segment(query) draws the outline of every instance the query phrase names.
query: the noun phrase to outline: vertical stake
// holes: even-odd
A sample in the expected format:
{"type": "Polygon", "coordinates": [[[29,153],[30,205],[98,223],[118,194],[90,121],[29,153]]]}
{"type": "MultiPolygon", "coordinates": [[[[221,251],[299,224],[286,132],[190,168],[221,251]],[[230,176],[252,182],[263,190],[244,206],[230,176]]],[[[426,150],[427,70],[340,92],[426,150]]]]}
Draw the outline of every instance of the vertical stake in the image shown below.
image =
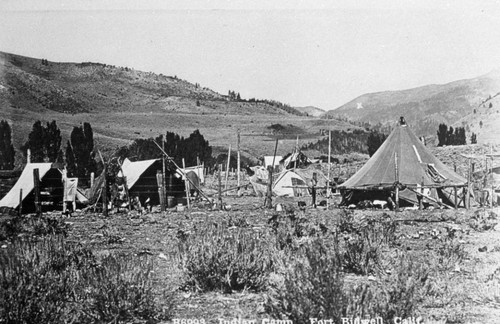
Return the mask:
{"type": "Polygon", "coordinates": [[[472,159],[468,158],[468,172],[467,189],[467,198],[466,196],[467,202],[467,209],[470,209],[470,202],[471,184],[471,160],[472,159]]]}
{"type": "MultiPolygon", "coordinates": [[[[161,204],[161,211],[162,213],[165,212],[166,208],[165,199],[166,201],[166,182],[165,177],[166,173],[165,162],[165,154],[162,154],[162,175],[161,190],[161,194],[162,196],[160,200],[161,204]]],[[[162,138],[162,149],[164,152],[165,148],[165,141],[163,137],[162,138]]]]}
{"type": "Polygon", "coordinates": [[[35,206],[36,214],[37,216],[41,216],[41,211],[40,192],[40,185],[39,170],[40,169],[36,168],[34,169],[33,170],[34,192],[35,198],[35,206]]]}
{"type": "Polygon", "coordinates": [[[273,173],[273,168],[272,166],[268,166],[268,185],[267,192],[266,196],[265,203],[266,208],[270,209],[274,208],[272,206],[272,187],[273,181],[272,183],[273,173]]]}
{"type": "Polygon", "coordinates": [[[108,215],[108,211],[107,192],[107,166],[105,162],[103,160],[104,166],[104,170],[103,168],[104,176],[104,182],[102,190],[102,196],[103,210],[103,214],[106,218],[108,215]]]}
{"type": "Polygon", "coordinates": [[[237,190],[237,195],[238,197],[241,196],[240,181],[240,171],[241,167],[240,150],[240,131],[238,128],[237,135],[237,185],[238,189],[237,190]]]}
{"type": "Polygon", "coordinates": [[[329,130],[329,135],[328,154],[328,163],[327,182],[326,189],[327,195],[326,199],[327,205],[326,203],[327,210],[329,207],[330,188],[330,181],[331,163],[331,130],[329,130]]]}
{"type": "MultiPolygon", "coordinates": [[[[224,189],[226,190],[228,186],[228,181],[230,165],[231,149],[231,145],[229,145],[228,153],[227,164],[225,178],[225,184],[224,189]]],[[[227,195],[227,192],[225,192],[225,195],[227,195]]]]}
{"type": "Polygon", "coordinates": [[[182,160],[184,177],[185,189],[186,194],[187,208],[190,209],[190,193],[189,182],[187,178],[187,174],[186,170],[185,159],[183,158],[182,160]]]}
{"type": "Polygon", "coordinates": [[[222,174],[222,164],[219,164],[218,177],[218,209],[222,209],[222,193],[221,195],[222,178],[221,172],[222,174]]]}

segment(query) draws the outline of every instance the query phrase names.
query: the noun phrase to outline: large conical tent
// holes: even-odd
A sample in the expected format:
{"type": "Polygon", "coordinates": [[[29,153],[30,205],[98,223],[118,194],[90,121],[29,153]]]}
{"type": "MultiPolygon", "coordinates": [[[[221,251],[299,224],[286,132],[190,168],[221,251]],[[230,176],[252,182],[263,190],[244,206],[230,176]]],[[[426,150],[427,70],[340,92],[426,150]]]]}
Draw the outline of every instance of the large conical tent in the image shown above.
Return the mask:
{"type": "Polygon", "coordinates": [[[383,199],[387,197],[398,183],[403,189],[410,188],[402,191],[400,197],[409,202],[414,203],[418,200],[415,193],[408,189],[426,190],[426,195],[435,199],[452,201],[450,194],[445,188],[462,187],[467,184],[467,180],[447,167],[428,150],[413,133],[402,117],[401,122],[392,132],[381,146],[362,168],[349,179],[338,187],[344,191],[344,203],[354,203],[366,199],[383,199]]]}

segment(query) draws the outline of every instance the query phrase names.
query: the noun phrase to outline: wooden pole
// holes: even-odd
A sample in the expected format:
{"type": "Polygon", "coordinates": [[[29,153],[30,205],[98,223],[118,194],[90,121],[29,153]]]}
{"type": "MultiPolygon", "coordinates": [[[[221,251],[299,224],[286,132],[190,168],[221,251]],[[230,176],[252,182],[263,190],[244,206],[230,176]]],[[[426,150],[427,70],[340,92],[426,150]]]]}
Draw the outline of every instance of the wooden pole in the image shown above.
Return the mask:
{"type": "Polygon", "coordinates": [[[467,209],[470,209],[470,202],[471,184],[471,160],[472,159],[468,158],[468,174],[467,191],[467,209]]]}
{"type": "MultiPolygon", "coordinates": [[[[240,131],[238,128],[237,135],[237,186],[239,187],[240,185],[240,172],[241,166],[240,147],[240,131]]],[[[238,187],[237,196],[240,197],[241,195],[241,191],[238,187]]]]}
{"type": "Polygon", "coordinates": [[[329,207],[330,188],[330,181],[331,163],[331,130],[329,130],[329,135],[328,154],[328,163],[327,182],[327,190],[326,188],[327,195],[326,199],[327,205],[326,203],[327,210],[329,207]]]}
{"type": "Polygon", "coordinates": [[[22,197],[23,193],[23,189],[21,187],[19,197],[19,206],[18,215],[21,216],[22,216],[22,204],[23,200],[22,197]]]}
{"type": "MultiPolygon", "coordinates": [[[[162,173],[161,192],[162,196],[160,200],[161,204],[161,212],[164,212],[166,209],[166,202],[165,204],[166,196],[166,182],[165,178],[166,172],[165,161],[165,157],[166,156],[162,155],[162,173]]],[[[162,150],[166,149],[165,148],[165,141],[162,136],[162,150]]]]}
{"type": "Polygon", "coordinates": [[[218,209],[221,209],[222,207],[222,196],[221,191],[222,181],[221,177],[222,178],[221,174],[222,172],[222,164],[219,164],[218,181],[218,209]]]}
{"type": "Polygon", "coordinates": [[[166,206],[165,208],[166,202],[165,203],[166,198],[166,194],[165,191],[163,187],[163,183],[165,183],[164,176],[164,174],[158,170],[157,171],[156,178],[157,180],[158,190],[160,206],[162,212],[166,210],[166,206]]]}
{"type": "Polygon", "coordinates": [[[106,218],[108,215],[108,210],[107,191],[107,167],[106,162],[105,164],[103,160],[104,166],[104,170],[103,168],[104,176],[104,184],[102,190],[103,209],[103,214],[106,218]]]}
{"type": "Polygon", "coordinates": [[[457,192],[457,188],[455,185],[454,190],[454,206],[456,210],[458,207],[458,199],[457,192]]]}
{"type": "Polygon", "coordinates": [[[265,207],[269,209],[272,209],[272,182],[273,172],[273,168],[272,166],[268,166],[268,185],[265,202],[265,207]]]}
{"type": "MultiPolygon", "coordinates": [[[[227,189],[228,185],[229,172],[230,166],[231,148],[231,144],[229,145],[228,154],[227,163],[226,167],[225,180],[225,184],[224,188],[227,189]]],[[[227,193],[226,194],[227,196],[227,193]]]]}
{"type": "Polygon", "coordinates": [[[93,172],[91,172],[90,177],[90,187],[92,188],[94,183],[95,177],[95,173],[93,172]]]}
{"type": "Polygon", "coordinates": [[[34,192],[35,198],[35,208],[36,214],[37,216],[41,216],[42,212],[41,211],[40,192],[40,185],[39,170],[40,169],[37,168],[33,169],[34,192]]]}
{"type": "MultiPolygon", "coordinates": [[[[62,210],[63,214],[65,214],[67,209],[66,203],[67,199],[67,193],[66,189],[67,181],[67,173],[65,168],[62,173],[62,180],[63,192],[63,196],[62,203],[63,201],[62,210]]],[[[92,175],[91,177],[91,182],[92,180],[92,175]]]]}
{"type": "Polygon", "coordinates": [[[312,194],[312,207],[315,208],[316,208],[316,191],[317,177],[317,173],[315,172],[313,173],[312,184],[312,188],[311,192],[312,194]]]}
{"type": "MultiPolygon", "coordinates": [[[[190,193],[189,182],[187,177],[187,173],[185,173],[184,176],[185,180],[184,181],[185,185],[186,197],[187,204],[187,208],[190,209],[190,193]]],[[[186,170],[185,160],[183,157],[182,162],[184,171],[185,170],[186,170]]]]}
{"type": "MultiPolygon", "coordinates": [[[[423,201],[423,197],[418,195],[417,194],[417,198],[419,203],[419,210],[423,210],[424,208],[423,201]]],[[[421,187],[420,191],[423,196],[424,193],[424,177],[422,177],[421,187]]]]}
{"type": "Polygon", "coordinates": [[[398,211],[399,211],[399,178],[398,161],[398,157],[396,152],[395,155],[395,196],[395,210],[398,211]]]}

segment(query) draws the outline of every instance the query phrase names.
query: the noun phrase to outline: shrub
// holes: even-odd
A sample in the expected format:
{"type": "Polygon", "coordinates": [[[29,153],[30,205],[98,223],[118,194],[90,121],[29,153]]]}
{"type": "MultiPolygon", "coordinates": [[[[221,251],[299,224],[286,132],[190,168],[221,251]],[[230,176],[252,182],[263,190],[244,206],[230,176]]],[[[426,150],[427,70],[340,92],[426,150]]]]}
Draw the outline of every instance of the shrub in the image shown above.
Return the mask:
{"type": "Polygon", "coordinates": [[[128,321],[134,319],[154,320],[159,319],[167,319],[171,314],[173,306],[173,294],[164,290],[165,308],[161,310],[155,299],[156,294],[153,290],[152,263],[130,257],[118,257],[112,256],[99,260],[89,250],[77,245],[65,243],[62,237],[51,236],[38,241],[17,240],[9,248],[0,250],[0,320],[5,323],[47,323],[128,321]]]}
{"type": "Polygon", "coordinates": [[[344,271],[364,275],[372,273],[380,266],[380,257],[381,251],[386,246],[394,244],[396,240],[395,234],[397,227],[395,222],[389,217],[386,214],[383,219],[372,219],[361,221],[356,223],[353,219],[346,218],[345,220],[341,221],[340,226],[344,231],[343,236],[344,238],[342,246],[344,271]]]}
{"type": "Polygon", "coordinates": [[[277,318],[287,318],[298,323],[304,323],[309,322],[309,318],[316,318],[333,319],[333,323],[341,323],[341,317],[382,317],[384,322],[393,320],[394,316],[405,317],[414,316],[426,292],[428,272],[423,265],[417,264],[407,257],[399,255],[390,274],[381,274],[379,278],[369,281],[363,278],[356,277],[353,285],[342,271],[340,252],[335,249],[336,243],[329,247],[323,239],[319,238],[304,246],[297,258],[290,260],[292,265],[284,271],[283,282],[274,285],[266,299],[265,304],[266,312],[277,318]]]}
{"type": "Polygon", "coordinates": [[[221,290],[225,292],[247,289],[258,291],[265,287],[270,273],[274,265],[274,258],[272,238],[268,234],[255,232],[249,229],[238,228],[230,230],[225,226],[214,224],[202,228],[179,245],[183,266],[188,278],[187,284],[201,291],[221,290]]]}
{"type": "Polygon", "coordinates": [[[355,316],[364,317],[368,316],[373,317],[378,316],[389,322],[393,320],[395,316],[406,318],[411,316],[415,316],[418,306],[422,302],[425,291],[425,287],[428,281],[429,272],[422,264],[418,264],[407,257],[403,256],[399,256],[394,268],[390,274],[382,277],[378,281],[360,284],[349,289],[347,295],[348,305],[346,309],[346,314],[355,314],[355,316]]]}
{"type": "Polygon", "coordinates": [[[335,323],[339,322],[345,306],[345,295],[343,291],[344,275],[341,271],[341,262],[337,253],[330,251],[320,238],[315,240],[302,247],[298,256],[290,260],[294,266],[286,270],[284,274],[284,281],[282,285],[275,285],[271,290],[265,304],[266,311],[275,318],[287,317],[296,323],[307,323],[311,317],[334,319],[335,323]]]}

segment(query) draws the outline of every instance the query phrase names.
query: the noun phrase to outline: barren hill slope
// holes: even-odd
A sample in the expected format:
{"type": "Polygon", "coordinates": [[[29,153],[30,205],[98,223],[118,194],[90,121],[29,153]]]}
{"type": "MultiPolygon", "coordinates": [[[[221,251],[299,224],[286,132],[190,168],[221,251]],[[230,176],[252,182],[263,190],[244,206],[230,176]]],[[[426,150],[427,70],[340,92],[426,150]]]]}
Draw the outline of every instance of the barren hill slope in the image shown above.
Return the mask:
{"type": "MultiPolygon", "coordinates": [[[[365,94],[360,96],[338,108],[327,112],[331,116],[343,116],[355,121],[369,122],[373,124],[395,122],[399,116],[405,116],[406,120],[413,126],[418,135],[435,135],[439,124],[444,123],[451,125],[456,123],[466,116],[472,114],[474,110],[489,98],[494,96],[500,92],[500,70],[496,70],[476,78],[457,81],[440,85],[428,85],[416,88],[398,91],[389,91],[365,94]]],[[[480,142],[485,141],[486,137],[477,137],[480,142]]]]}
{"type": "Polygon", "coordinates": [[[17,149],[25,142],[33,124],[37,120],[44,122],[55,120],[63,132],[63,146],[73,127],[85,122],[91,123],[98,146],[105,151],[112,151],[136,138],[153,137],[170,130],[186,137],[197,128],[214,146],[225,147],[231,143],[235,148],[238,128],[242,135],[242,149],[250,156],[257,157],[272,150],[275,136],[268,128],[275,123],[294,128],[297,134],[290,134],[290,139],[282,136],[278,154],[284,153],[293,147],[298,134],[302,140],[315,140],[321,129],[345,129],[353,126],[347,123],[309,117],[289,106],[270,100],[258,101],[236,100],[196,84],[173,77],[98,63],[59,63],[0,52],[0,119],[6,119],[13,125],[14,143],[17,149]]]}

